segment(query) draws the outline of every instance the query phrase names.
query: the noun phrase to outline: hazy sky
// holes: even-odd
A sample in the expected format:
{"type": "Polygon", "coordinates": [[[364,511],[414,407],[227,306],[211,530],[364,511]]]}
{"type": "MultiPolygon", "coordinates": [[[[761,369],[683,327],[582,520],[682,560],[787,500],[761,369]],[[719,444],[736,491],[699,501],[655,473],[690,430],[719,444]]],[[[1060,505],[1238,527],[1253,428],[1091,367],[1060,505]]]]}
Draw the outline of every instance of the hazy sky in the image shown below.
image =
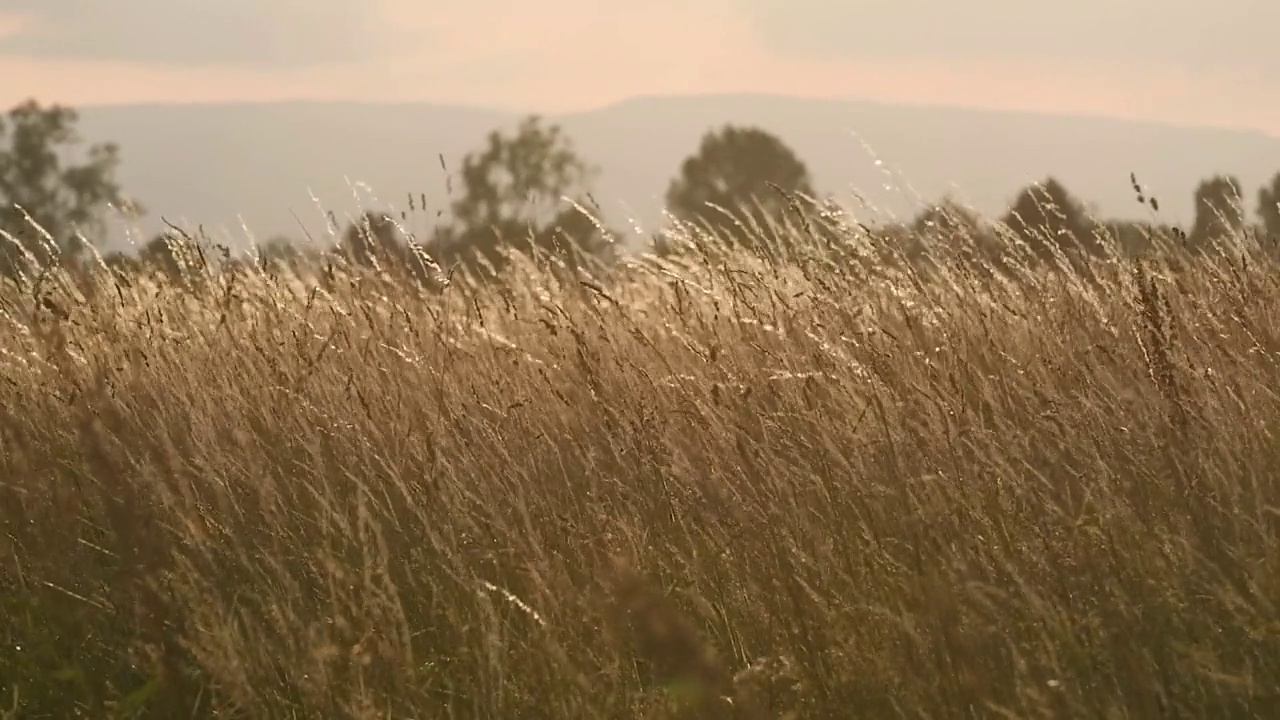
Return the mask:
{"type": "Polygon", "coordinates": [[[1131,117],[1262,129],[1280,136],[1280,4],[1272,0],[1076,0],[1059,6],[1016,0],[666,0],[632,3],[609,0],[469,0],[455,4],[407,0],[0,0],[0,105],[7,106],[29,97],[74,104],[281,99],[426,100],[550,112],[583,109],[636,95],[750,91],[1131,117]]]}

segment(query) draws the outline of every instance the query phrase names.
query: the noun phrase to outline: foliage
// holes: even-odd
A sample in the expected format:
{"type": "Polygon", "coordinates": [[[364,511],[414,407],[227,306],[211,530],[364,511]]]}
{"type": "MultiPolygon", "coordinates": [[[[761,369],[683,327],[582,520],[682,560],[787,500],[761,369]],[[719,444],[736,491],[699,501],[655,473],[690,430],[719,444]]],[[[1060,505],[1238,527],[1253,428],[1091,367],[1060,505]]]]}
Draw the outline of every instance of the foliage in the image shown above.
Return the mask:
{"type": "MultiPolygon", "coordinates": [[[[484,281],[465,273],[430,292],[397,271],[414,251],[390,216],[366,212],[342,234],[336,263],[269,241],[252,264],[172,227],[133,259],[113,253],[94,274],[52,269],[38,293],[0,282],[0,310],[15,330],[0,338],[0,717],[540,717],[759,718],[844,717],[1264,717],[1280,697],[1280,402],[1280,258],[1269,245],[1244,246],[1237,255],[1190,254],[1169,225],[1109,222],[1099,228],[1055,179],[1020,192],[1003,224],[1047,260],[1070,254],[1071,263],[990,263],[1005,250],[987,222],[948,198],[908,222],[872,231],[827,203],[793,220],[772,184],[810,194],[803,166],[766,135],[711,134],[673,187],[688,212],[711,195],[756,199],[757,225],[726,246],[684,225],[698,252],[620,264],[608,279],[553,271],[538,257],[498,249],[550,250],[569,209],[524,204],[522,197],[584,193],[586,170],[558,131],[531,119],[466,161],[455,225],[436,248],[504,266],[504,275],[484,281]],[[1099,259],[1094,230],[1118,239],[1120,257],[1099,259]]],[[[1220,212],[1239,184],[1217,177],[1196,194],[1202,208],[1220,212]]],[[[1201,236],[1238,227],[1203,221],[1201,236]]]]}
{"type": "MultiPolygon", "coordinates": [[[[75,126],[79,119],[76,110],[57,105],[44,107],[32,100],[14,107],[0,124],[0,173],[0,229],[17,238],[23,248],[42,264],[50,263],[55,255],[76,257],[85,246],[75,237],[78,232],[89,238],[100,234],[104,211],[109,205],[122,209],[128,204],[136,214],[141,208],[126,201],[115,179],[115,172],[119,164],[118,148],[110,143],[90,145],[81,163],[72,165],[71,150],[80,142],[75,126]]],[[[6,243],[6,249],[0,252],[0,262],[12,272],[19,251],[6,243]]]]}
{"type": "Polygon", "coordinates": [[[1272,240],[1280,241],[1280,172],[1276,173],[1268,186],[1261,188],[1258,195],[1258,217],[1264,231],[1272,240]]]}
{"type": "Polygon", "coordinates": [[[573,248],[606,259],[612,252],[612,238],[580,210],[565,203],[564,197],[579,204],[587,203],[590,181],[596,172],[577,153],[559,125],[546,124],[539,116],[525,117],[511,136],[491,131],[484,150],[468,154],[463,160],[461,172],[462,195],[452,205],[453,224],[440,232],[429,249],[444,266],[460,261],[500,268],[507,264],[506,251],[552,251],[569,247],[568,258],[574,260],[573,248]]]}
{"type": "Polygon", "coordinates": [[[393,218],[383,213],[367,211],[356,220],[349,224],[339,240],[339,252],[350,262],[363,267],[370,268],[397,262],[403,262],[406,258],[405,247],[393,218]]]}
{"type": "Polygon", "coordinates": [[[187,262],[189,258],[179,251],[180,245],[177,238],[170,232],[162,232],[154,236],[139,249],[136,257],[139,262],[160,270],[176,278],[180,277],[187,269],[187,262]]]}
{"type": "Polygon", "coordinates": [[[1002,222],[1012,230],[1028,245],[1035,258],[1050,262],[1059,252],[1065,255],[1098,254],[1100,247],[1093,233],[1094,225],[1087,215],[1083,204],[1071,194],[1057,178],[1048,177],[1044,181],[1028,186],[1018,193],[1002,222]]]}
{"type": "Polygon", "coordinates": [[[1224,256],[1098,262],[1092,283],[1019,265],[996,277],[961,253],[938,259],[927,277],[905,267],[825,261],[820,243],[805,262],[783,263],[740,249],[625,266],[608,282],[585,287],[517,256],[500,282],[457,281],[440,294],[421,293],[355,264],[319,279],[211,269],[202,284],[180,284],[164,276],[51,278],[50,313],[29,294],[3,286],[0,303],[23,328],[0,339],[0,705],[17,717],[559,717],[1267,717],[1280,691],[1280,455],[1272,439],[1280,428],[1280,258],[1254,247],[1245,262],[1224,256]]]}
{"type": "Polygon", "coordinates": [[[1101,229],[1104,235],[1113,240],[1118,252],[1128,257],[1134,258],[1155,252],[1161,247],[1171,244],[1186,245],[1186,234],[1180,227],[1167,223],[1158,223],[1128,220],[1111,220],[1103,223],[1101,229]]]}
{"type": "Polygon", "coordinates": [[[308,260],[308,255],[313,253],[307,253],[288,237],[282,236],[274,236],[256,246],[254,250],[255,263],[262,269],[270,269],[297,272],[302,269],[302,264],[308,260]]]}
{"type": "Polygon", "coordinates": [[[981,216],[974,210],[951,197],[945,197],[940,201],[927,206],[920,211],[902,234],[909,242],[908,257],[915,261],[923,261],[930,258],[950,257],[956,254],[975,253],[993,264],[1000,262],[1001,245],[981,216]]]}
{"type": "Polygon", "coordinates": [[[1195,218],[1193,227],[1189,235],[1189,239],[1193,246],[1201,248],[1214,241],[1239,236],[1245,226],[1245,212],[1240,182],[1233,176],[1217,175],[1201,182],[1195,190],[1195,218]]]}
{"type": "Polygon", "coordinates": [[[785,194],[816,197],[807,168],[779,138],[759,128],[727,125],[704,136],[696,153],[683,161],[678,175],[671,183],[666,194],[667,209],[678,218],[713,230],[731,243],[753,246],[763,233],[777,226],[791,209],[792,201],[785,194]]]}

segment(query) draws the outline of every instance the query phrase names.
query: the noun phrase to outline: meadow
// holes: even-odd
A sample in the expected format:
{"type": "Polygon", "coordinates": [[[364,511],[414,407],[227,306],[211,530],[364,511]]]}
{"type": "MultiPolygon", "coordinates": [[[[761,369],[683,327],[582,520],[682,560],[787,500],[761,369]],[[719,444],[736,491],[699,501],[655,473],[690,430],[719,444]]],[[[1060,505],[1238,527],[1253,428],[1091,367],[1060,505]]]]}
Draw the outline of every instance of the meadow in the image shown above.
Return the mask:
{"type": "Polygon", "coordinates": [[[997,272],[959,237],[940,237],[928,264],[904,261],[848,225],[818,234],[790,225],[785,252],[731,251],[689,230],[687,253],[635,259],[591,276],[548,255],[517,258],[498,280],[459,273],[424,284],[386,270],[221,270],[195,262],[189,275],[53,272],[0,290],[0,718],[1264,718],[1280,711],[1280,253],[1233,237],[1194,257],[1170,241],[1138,258],[1112,254],[1087,264],[1010,260],[997,272]]]}

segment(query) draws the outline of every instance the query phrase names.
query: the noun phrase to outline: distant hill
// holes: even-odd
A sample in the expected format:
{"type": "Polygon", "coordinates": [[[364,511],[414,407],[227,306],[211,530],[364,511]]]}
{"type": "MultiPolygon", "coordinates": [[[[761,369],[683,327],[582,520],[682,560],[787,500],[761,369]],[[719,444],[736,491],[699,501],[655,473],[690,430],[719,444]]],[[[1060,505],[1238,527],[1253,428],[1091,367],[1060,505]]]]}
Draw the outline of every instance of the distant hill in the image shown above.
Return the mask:
{"type": "MultiPolygon", "coordinates": [[[[854,190],[876,206],[900,216],[910,212],[917,198],[932,201],[951,191],[985,213],[1001,213],[1021,186],[1052,173],[1106,217],[1145,217],[1128,183],[1131,170],[1160,197],[1165,220],[1188,223],[1192,215],[1192,193],[1198,180],[1218,172],[1234,173],[1244,183],[1252,203],[1255,189],[1280,169],[1280,139],[1255,132],[1181,127],[1142,122],[956,109],[894,106],[855,101],[738,95],[638,98],[589,112],[557,116],[584,156],[603,170],[595,194],[612,226],[627,230],[633,217],[647,230],[660,220],[665,186],[707,129],[729,122],[759,125],[783,138],[809,166],[819,189],[851,202],[854,190]],[[863,141],[910,186],[885,188],[894,182],[863,148],[863,141]]],[[[294,212],[313,236],[323,235],[325,224],[307,189],[342,220],[359,207],[345,178],[367,184],[379,201],[365,205],[405,207],[408,194],[425,195],[433,211],[447,206],[445,165],[455,168],[464,153],[479,148],[490,130],[514,128],[518,115],[485,109],[422,104],[299,103],[90,107],[82,110],[82,130],[87,139],[118,141],[124,154],[121,175],[126,190],[150,208],[142,229],[147,237],[161,228],[161,217],[227,231],[232,241],[244,239],[238,216],[260,240],[278,234],[298,238],[304,235],[294,212]]]]}

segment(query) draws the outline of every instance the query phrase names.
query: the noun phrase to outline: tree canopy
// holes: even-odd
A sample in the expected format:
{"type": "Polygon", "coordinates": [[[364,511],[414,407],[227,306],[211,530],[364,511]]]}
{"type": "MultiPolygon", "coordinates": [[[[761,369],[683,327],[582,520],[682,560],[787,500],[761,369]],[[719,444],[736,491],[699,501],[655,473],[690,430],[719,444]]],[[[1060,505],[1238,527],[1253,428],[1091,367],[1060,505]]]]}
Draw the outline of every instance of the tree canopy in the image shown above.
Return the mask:
{"type": "MultiPolygon", "coordinates": [[[[0,119],[0,228],[12,236],[40,263],[51,262],[55,254],[75,258],[84,247],[75,237],[79,232],[91,238],[103,231],[104,212],[109,206],[124,207],[129,205],[115,177],[120,160],[117,146],[111,143],[92,144],[77,162],[72,151],[82,142],[76,130],[79,115],[73,109],[57,105],[43,107],[33,100],[17,106],[0,119]]],[[[0,260],[10,271],[19,250],[5,242],[0,260]]],[[[139,206],[131,205],[135,212],[140,212],[139,206]]]]}
{"type": "Polygon", "coordinates": [[[1195,221],[1189,238],[1195,247],[1202,247],[1207,243],[1237,234],[1245,227],[1245,213],[1240,181],[1236,178],[1228,175],[1216,175],[1201,182],[1195,192],[1195,221]]]}
{"type": "Polygon", "coordinates": [[[572,245],[588,253],[603,257],[611,253],[611,238],[565,198],[585,206],[589,199],[589,185],[597,171],[579,156],[561,128],[535,115],[526,117],[511,135],[491,131],[484,149],[465,156],[461,171],[462,194],[451,206],[453,222],[436,236],[430,249],[445,266],[454,262],[485,261],[496,269],[504,264],[503,249],[531,250],[536,247],[545,250],[572,245]]]}
{"type": "Polygon", "coordinates": [[[759,128],[727,125],[705,134],[696,153],[685,160],[666,192],[666,205],[676,217],[713,228],[731,242],[749,244],[754,233],[741,231],[737,226],[738,221],[749,228],[753,225],[764,227],[783,218],[789,202],[776,191],[815,197],[808,168],[781,139],[759,128]]]}
{"type": "Polygon", "coordinates": [[[1093,225],[1082,202],[1075,198],[1060,181],[1052,176],[1024,188],[1017,194],[1002,222],[1016,233],[1040,259],[1048,259],[1056,249],[1066,252],[1096,252],[1098,248],[1093,233],[1093,225]]]}
{"type": "Polygon", "coordinates": [[[1280,172],[1277,172],[1268,185],[1259,190],[1258,201],[1259,205],[1258,212],[1258,217],[1264,232],[1271,238],[1280,240],[1280,172]]]}

